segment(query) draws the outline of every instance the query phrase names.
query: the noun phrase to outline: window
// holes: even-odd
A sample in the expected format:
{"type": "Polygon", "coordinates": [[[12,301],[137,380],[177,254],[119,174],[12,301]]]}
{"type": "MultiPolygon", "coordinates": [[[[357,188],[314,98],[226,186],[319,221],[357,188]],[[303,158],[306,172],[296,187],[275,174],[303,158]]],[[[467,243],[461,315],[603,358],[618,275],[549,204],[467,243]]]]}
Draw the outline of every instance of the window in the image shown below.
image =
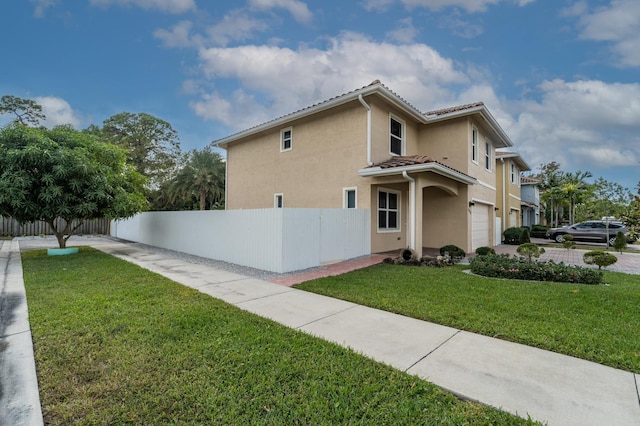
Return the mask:
{"type": "Polygon", "coordinates": [[[274,197],[274,207],[277,208],[283,208],[283,194],[279,193],[281,194],[275,194],[274,197]]]}
{"type": "Polygon", "coordinates": [[[491,146],[489,141],[485,141],[485,169],[490,171],[491,169],[491,153],[490,148],[491,146]]]}
{"type": "Polygon", "coordinates": [[[282,153],[282,151],[287,151],[292,149],[292,128],[290,127],[285,129],[281,130],[281,145],[280,149],[282,153]]]}
{"type": "Polygon", "coordinates": [[[400,196],[398,192],[386,190],[378,190],[378,230],[384,230],[395,231],[399,230],[399,202],[400,196]]]}
{"type": "Polygon", "coordinates": [[[472,129],[472,161],[477,163],[478,159],[478,134],[477,129],[473,128],[472,129]]]}
{"type": "Polygon", "coordinates": [[[344,208],[353,209],[357,208],[357,199],[356,195],[357,191],[356,188],[345,188],[344,191],[344,195],[343,206],[344,208]]]}
{"type": "Polygon", "coordinates": [[[403,150],[404,138],[404,126],[402,122],[390,116],[390,153],[397,155],[402,155],[403,150]]]}
{"type": "Polygon", "coordinates": [[[517,182],[516,177],[517,177],[519,173],[517,167],[514,165],[516,164],[511,163],[510,170],[510,179],[512,184],[517,184],[520,182],[517,182]]]}

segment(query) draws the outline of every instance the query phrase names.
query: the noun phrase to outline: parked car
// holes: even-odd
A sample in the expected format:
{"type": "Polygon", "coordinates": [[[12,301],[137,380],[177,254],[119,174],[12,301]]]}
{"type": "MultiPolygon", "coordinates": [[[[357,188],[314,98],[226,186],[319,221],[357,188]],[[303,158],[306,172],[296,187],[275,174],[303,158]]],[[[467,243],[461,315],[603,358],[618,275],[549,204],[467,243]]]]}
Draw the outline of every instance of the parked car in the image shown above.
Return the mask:
{"type": "MultiPolygon", "coordinates": [[[[560,243],[564,241],[564,235],[571,234],[575,241],[592,242],[605,242],[609,241],[609,245],[613,245],[617,232],[622,231],[626,236],[628,231],[627,227],[620,222],[616,221],[607,222],[598,220],[588,221],[558,228],[553,228],[547,231],[547,237],[560,243]]],[[[627,241],[632,242],[628,236],[627,241]]]]}

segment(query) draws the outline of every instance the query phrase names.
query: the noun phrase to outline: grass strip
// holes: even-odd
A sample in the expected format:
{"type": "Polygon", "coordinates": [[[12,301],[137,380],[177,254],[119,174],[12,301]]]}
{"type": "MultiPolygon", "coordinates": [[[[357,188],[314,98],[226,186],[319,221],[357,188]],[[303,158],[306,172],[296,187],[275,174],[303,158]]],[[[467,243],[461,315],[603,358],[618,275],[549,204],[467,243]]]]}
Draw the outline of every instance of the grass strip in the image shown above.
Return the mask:
{"type": "Polygon", "coordinates": [[[392,265],[376,265],[368,268],[333,277],[327,277],[299,284],[297,288],[428,321],[581,358],[640,374],[640,275],[605,272],[605,285],[594,286],[575,284],[530,282],[481,277],[463,273],[464,266],[442,268],[412,267],[392,265]]]}
{"type": "Polygon", "coordinates": [[[348,350],[243,311],[136,266],[90,248],[82,248],[78,254],[70,256],[48,256],[42,250],[23,253],[23,264],[43,410],[47,424],[379,424],[472,425],[533,423],[479,404],[460,400],[432,384],[368,359],[348,350]]]}

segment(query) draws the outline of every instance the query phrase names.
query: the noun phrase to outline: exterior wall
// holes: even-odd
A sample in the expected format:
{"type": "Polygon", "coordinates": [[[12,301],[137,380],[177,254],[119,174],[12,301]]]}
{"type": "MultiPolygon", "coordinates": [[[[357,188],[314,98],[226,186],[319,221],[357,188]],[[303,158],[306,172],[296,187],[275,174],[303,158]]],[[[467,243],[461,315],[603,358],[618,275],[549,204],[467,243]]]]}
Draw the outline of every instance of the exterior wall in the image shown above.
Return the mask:
{"type": "Polygon", "coordinates": [[[111,236],[190,254],[279,273],[319,266],[325,262],[343,260],[370,254],[370,212],[365,209],[283,209],[216,211],[146,212],[124,221],[114,221],[111,225],[111,236]]]}
{"type": "Polygon", "coordinates": [[[519,171],[516,176],[515,183],[511,183],[511,165],[514,164],[518,167],[513,158],[506,158],[496,161],[497,188],[497,209],[496,214],[502,218],[502,231],[512,226],[518,226],[522,226],[521,209],[522,200],[520,183],[520,176],[519,171]],[[509,218],[515,218],[515,224],[512,223],[514,220],[509,218]]]}
{"type": "Polygon", "coordinates": [[[390,152],[390,116],[400,120],[404,125],[404,137],[405,143],[403,155],[408,155],[417,154],[418,140],[418,125],[413,120],[391,105],[377,98],[365,98],[372,110],[372,162],[375,164],[388,160],[393,156],[390,152]]]}
{"type": "Polygon", "coordinates": [[[357,188],[357,206],[369,205],[369,189],[364,180],[358,176],[357,171],[366,165],[367,114],[365,108],[357,101],[315,116],[310,120],[298,120],[292,124],[292,150],[280,152],[280,128],[251,138],[248,142],[237,141],[227,147],[227,209],[273,208],[274,204],[274,194],[283,194],[284,207],[327,208],[343,208],[343,188],[350,187],[357,188]]]}
{"type": "Polygon", "coordinates": [[[371,225],[371,251],[376,253],[402,249],[409,246],[407,234],[408,230],[409,208],[409,202],[408,183],[398,183],[397,178],[391,179],[379,179],[376,184],[372,184],[370,188],[370,196],[371,202],[370,207],[371,215],[370,219],[371,225]],[[399,227],[398,231],[390,231],[378,230],[378,189],[386,189],[400,192],[400,198],[399,227]]]}
{"type": "Polygon", "coordinates": [[[471,219],[467,199],[468,186],[460,184],[460,196],[455,196],[437,187],[427,187],[423,189],[422,246],[438,248],[450,244],[456,245],[468,252],[470,247],[471,219]]]}
{"type": "Polygon", "coordinates": [[[412,153],[430,156],[436,160],[456,170],[469,174],[469,159],[471,158],[470,131],[469,122],[465,117],[460,119],[452,120],[436,123],[421,127],[418,134],[419,141],[416,152],[412,153]]]}

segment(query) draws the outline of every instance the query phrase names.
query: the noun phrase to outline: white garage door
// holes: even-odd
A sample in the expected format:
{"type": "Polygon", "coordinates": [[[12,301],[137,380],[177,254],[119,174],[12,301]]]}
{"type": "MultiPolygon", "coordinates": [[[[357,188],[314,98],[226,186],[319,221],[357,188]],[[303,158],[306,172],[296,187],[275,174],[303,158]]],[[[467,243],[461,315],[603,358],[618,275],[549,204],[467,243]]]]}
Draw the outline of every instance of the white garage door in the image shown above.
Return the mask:
{"type": "Polygon", "coordinates": [[[472,208],[472,251],[479,247],[486,246],[490,246],[490,242],[489,207],[491,206],[476,203],[472,208]]]}

